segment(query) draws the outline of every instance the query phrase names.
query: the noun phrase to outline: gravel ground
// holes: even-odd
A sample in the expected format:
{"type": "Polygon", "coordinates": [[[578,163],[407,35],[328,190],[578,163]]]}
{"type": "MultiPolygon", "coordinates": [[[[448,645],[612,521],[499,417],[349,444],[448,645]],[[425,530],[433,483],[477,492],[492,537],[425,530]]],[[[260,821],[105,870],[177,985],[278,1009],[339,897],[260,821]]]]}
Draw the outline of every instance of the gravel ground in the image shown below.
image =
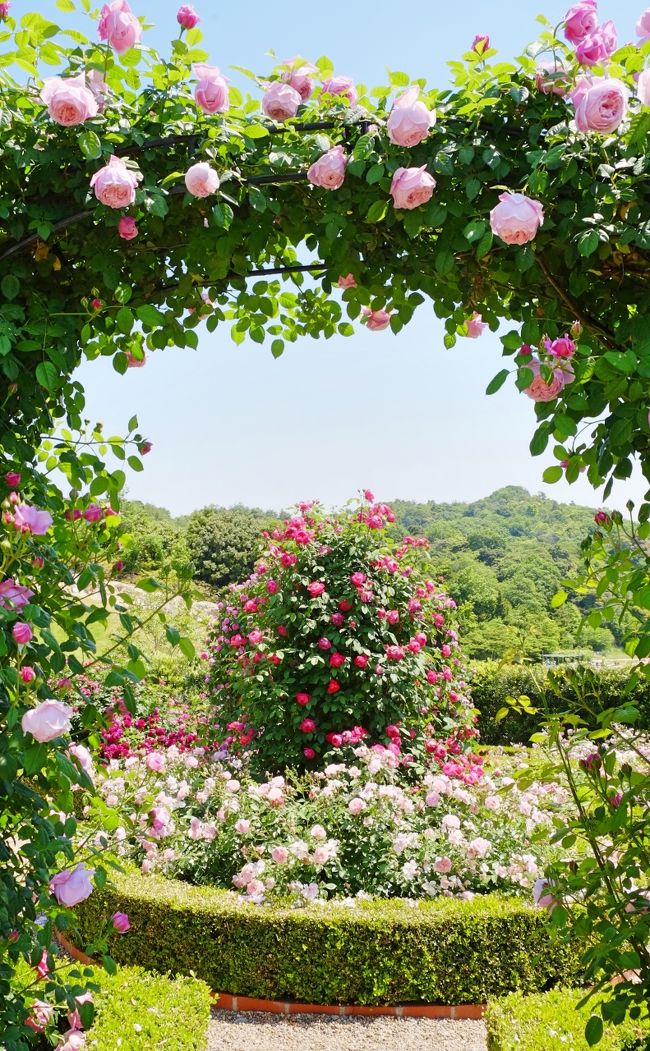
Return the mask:
{"type": "Polygon", "coordinates": [[[481,1021],[455,1021],[422,1019],[370,1018],[342,1018],[308,1015],[283,1016],[250,1012],[215,1011],[210,1025],[208,1051],[486,1051],[485,1026],[481,1021]]]}

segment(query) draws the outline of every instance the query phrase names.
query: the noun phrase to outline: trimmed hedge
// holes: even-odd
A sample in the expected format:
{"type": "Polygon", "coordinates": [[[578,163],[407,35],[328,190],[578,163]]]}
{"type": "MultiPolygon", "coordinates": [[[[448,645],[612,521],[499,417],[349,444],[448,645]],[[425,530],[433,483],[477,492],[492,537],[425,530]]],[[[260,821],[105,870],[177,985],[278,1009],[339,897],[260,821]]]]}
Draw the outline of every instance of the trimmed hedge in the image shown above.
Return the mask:
{"type": "Polygon", "coordinates": [[[95,978],[101,985],[100,991],[94,994],[96,1018],[88,1033],[88,1046],[97,1051],[141,1051],[145,1048],[154,1048],[158,1051],[205,1051],[207,1044],[207,1034],[211,1005],[211,994],[205,982],[189,977],[170,978],[159,974],[146,973],[139,968],[121,968],[112,976],[105,973],[95,974],[95,978]]]}
{"type": "Polygon", "coordinates": [[[326,1004],[347,1003],[370,1005],[418,1002],[447,1004],[480,1003],[512,990],[535,991],[576,980],[579,954],[557,940],[547,925],[546,914],[515,898],[496,895],[478,896],[470,901],[447,899],[414,904],[394,901],[290,909],[241,903],[221,889],[191,886],[178,881],[131,872],[116,876],[113,885],[97,891],[78,909],[79,932],[83,940],[92,940],[106,915],[118,910],[128,912],[132,928],[126,936],[112,934],[110,952],[120,964],[137,964],[158,972],[193,973],[216,991],[262,998],[326,1004]]]}
{"type": "MultiPolygon", "coordinates": [[[[577,698],[568,684],[563,698],[559,699],[544,687],[548,669],[542,665],[501,665],[497,662],[485,662],[476,665],[469,679],[473,703],[479,712],[478,726],[482,743],[493,745],[528,744],[532,734],[540,731],[546,705],[552,711],[562,711],[576,704],[577,698]],[[500,723],[495,722],[496,713],[504,706],[507,695],[516,697],[522,694],[528,695],[539,710],[537,715],[527,715],[511,712],[500,723]]],[[[626,670],[614,669],[593,670],[602,689],[603,707],[614,707],[632,702],[639,710],[640,716],[637,727],[644,730],[650,729],[650,678],[645,678],[630,692],[626,693],[629,674],[626,670]]]]}
{"type": "MultiPolygon", "coordinates": [[[[588,1051],[589,1046],[584,1036],[585,1025],[592,1011],[588,1008],[578,1010],[577,1006],[582,994],[573,990],[556,989],[546,993],[529,996],[515,993],[489,1005],[486,1016],[489,1051],[588,1051]]],[[[598,1051],[630,1051],[634,1048],[648,1046],[643,1042],[650,1034],[650,1023],[640,1023],[627,1020],[619,1026],[606,1025],[603,1036],[597,1047],[598,1051]]]]}

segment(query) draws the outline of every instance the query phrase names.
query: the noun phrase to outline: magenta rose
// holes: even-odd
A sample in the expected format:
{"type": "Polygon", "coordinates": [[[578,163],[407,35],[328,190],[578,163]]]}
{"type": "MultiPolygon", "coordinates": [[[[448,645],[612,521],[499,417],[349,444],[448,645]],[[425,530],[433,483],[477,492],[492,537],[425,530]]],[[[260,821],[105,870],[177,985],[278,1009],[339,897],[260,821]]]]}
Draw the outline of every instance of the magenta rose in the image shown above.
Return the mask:
{"type": "Polygon", "coordinates": [[[138,172],[132,171],[126,165],[122,158],[112,155],[109,159],[108,164],[95,173],[91,179],[90,186],[94,189],[96,197],[103,204],[116,210],[130,206],[135,200],[136,186],[143,176],[138,172]]]}
{"type": "Polygon", "coordinates": [[[484,54],[486,50],[488,50],[490,46],[490,39],[488,35],[482,34],[478,34],[474,38],[470,49],[480,56],[484,54]]]}
{"type": "Polygon", "coordinates": [[[18,621],[13,626],[12,631],[12,635],[17,645],[25,645],[30,642],[33,636],[33,632],[31,627],[28,623],[18,621]]]}
{"type": "Polygon", "coordinates": [[[112,48],[118,53],[122,53],[136,45],[140,40],[142,33],[142,28],[140,22],[132,13],[127,0],[114,0],[109,4],[105,5],[101,10],[98,31],[100,39],[107,41],[112,48]]]}
{"type": "Polygon", "coordinates": [[[185,184],[188,191],[192,195],[200,198],[204,198],[214,193],[219,188],[220,182],[217,172],[206,162],[198,162],[190,167],[186,173],[185,178],[185,184]]]}
{"type": "Polygon", "coordinates": [[[3,0],[0,3],[0,22],[5,21],[8,17],[11,4],[8,0],[3,0]]]}
{"type": "Polygon", "coordinates": [[[393,175],[390,191],[396,208],[410,210],[414,209],[427,202],[431,199],[436,183],[435,179],[426,171],[426,166],[407,168],[398,168],[393,175]]]}
{"type": "Polygon", "coordinates": [[[292,88],[298,92],[303,102],[307,102],[313,92],[313,83],[312,76],[318,72],[317,67],[309,63],[304,62],[301,58],[297,57],[281,63],[285,70],[282,74],[282,80],[289,84],[292,88]]]}
{"type": "Polygon", "coordinates": [[[340,75],[328,79],[323,82],[322,89],[322,93],[344,97],[348,100],[351,105],[355,105],[358,99],[358,95],[352,78],[347,76],[340,75]]]}
{"type": "Polygon", "coordinates": [[[552,375],[549,382],[541,373],[541,368],[539,360],[533,359],[526,363],[525,367],[533,372],[534,378],[530,385],[524,391],[531,399],[537,402],[548,402],[556,399],[567,384],[571,383],[574,379],[572,366],[568,363],[552,368],[552,375]]]}
{"type": "Polygon", "coordinates": [[[94,94],[86,85],[85,75],[82,73],[74,77],[66,78],[53,77],[45,80],[41,92],[41,99],[47,106],[50,117],[57,123],[63,126],[72,126],[80,124],[97,115],[98,111],[98,104],[94,94]]]}
{"type": "Polygon", "coordinates": [[[637,82],[637,91],[638,97],[643,106],[650,107],[650,69],[647,69],[639,74],[637,82]]]}
{"type": "Polygon", "coordinates": [[[305,733],[312,733],[316,728],[316,722],[310,717],[303,719],[299,725],[299,729],[305,733]]]}
{"type": "Polygon", "coordinates": [[[19,486],[21,480],[21,476],[18,472],[10,471],[5,474],[4,479],[7,485],[13,488],[19,486]]]}
{"type": "Polygon", "coordinates": [[[467,329],[467,338],[478,338],[488,326],[487,323],[483,322],[481,314],[475,312],[468,320],[466,323],[467,329]]]}
{"type": "Polygon", "coordinates": [[[384,309],[376,310],[372,310],[367,307],[363,307],[362,312],[366,320],[366,327],[371,331],[381,331],[389,327],[390,324],[391,312],[384,309]]]}
{"type": "Polygon", "coordinates": [[[338,145],[328,151],[309,167],[307,174],[308,179],[312,185],[331,190],[339,189],[344,182],[347,162],[347,157],[342,146],[338,145]]]}
{"type": "Polygon", "coordinates": [[[134,218],[129,216],[124,216],[120,218],[118,225],[118,233],[121,238],[125,240],[131,240],[137,237],[139,232],[134,218]]]}
{"type": "Polygon", "coordinates": [[[114,928],[117,932],[122,934],[127,932],[130,928],[130,922],[128,914],[118,911],[112,915],[111,919],[114,928]]]}
{"type": "Polygon", "coordinates": [[[416,145],[427,137],[429,130],[435,123],[435,115],[423,102],[418,100],[419,88],[414,87],[402,94],[395,102],[387,122],[387,130],[390,141],[396,145],[409,148],[416,145]]]}
{"type": "Polygon", "coordinates": [[[321,582],[311,582],[307,587],[307,590],[311,597],[314,598],[320,596],[325,590],[325,585],[321,582]]]}
{"type": "Polygon", "coordinates": [[[193,65],[193,71],[198,80],[195,89],[195,99],[200,108],[207,113],[219,113],[226,112],[229,107],[229,92],[227,79],[222,75],[217,67],[201,63],[193,65]]]}
{"type": "Polygon", "coordinates": [[[570,97],[575,107],[575,122],[578,129],[583,132],[591,131],[601,134],[609,134],[616,130],[626,115],[629,92],[625,84],[616,78],[594,78],[580,77],[570,97]]]}
{"type": "Polygon", "coordinates": [[[608,21],[597,28],[594,32],[587,35],[578,45],[576,49],[576,58],[581,65],[595,65],[603,63],[617,50],[617,35],[613,21],[608,21]]]}
{"type": "Polygon", "coordinates": [[[593,32],[598,26],[598,20],[596,0],[580,0],[580,2],[570,8],[565,15],[565,27],[564,31],[566,39],[572,44],[577,45],[589,34],[593,32]]]}
{"type": "Polygon", "coordinates": [[[189,30],[193,28],[199,23],[200,19],[197,13],[191,5],[182,5],[179,9],[176,16],[178,24],[184,29],[189,30]]]}
{"type": "Polygon", "coordinates": [[[636,32],[639,39],[639,45],[650,39],[650,7],[643,12],[636,25],[636,32]]]}
{"type": "Polygon", "coordinates": [[[544,218],[543,208],[540,202],[531,199],[521,193],[503,192],[499,198],[499,203],[490,213],[490,221],[492,232],[507,244],[523,244],[533,240],[544,218]]]}
{"type": "Polygon", "coordinates": [[[46,743],[68,732],[72,715],[72,709],[64,703],[54,699],[49,699],[40,703],[34,708],[27,711],[23,716],[21,722],[23,732],[29,733],[40,743],[46,743]]]}
{"type": "Polygon", "coordinates": [[[265,93],[262,103],[262,110],[265,115],[277,121],[283,121],[295,116],[302,101],[300,93],[287,82],[277,81],[270,85],[265,93]]]}
{"type": "Polygon", "coordinates": [[[0,584],[0,607],[6,609],[19,610],[29,603],[35,592],[24,586],[19,584],[12,578],[8,578],[0,584]]]}
{"type": "Polygon", "coordinates": [[[13,521],[14,527],[24,533],[29,533],[33,535],[45,535],[53,523],[51,515],[46,511],[24,504],[16,505],[13,516],[13,521]]]}

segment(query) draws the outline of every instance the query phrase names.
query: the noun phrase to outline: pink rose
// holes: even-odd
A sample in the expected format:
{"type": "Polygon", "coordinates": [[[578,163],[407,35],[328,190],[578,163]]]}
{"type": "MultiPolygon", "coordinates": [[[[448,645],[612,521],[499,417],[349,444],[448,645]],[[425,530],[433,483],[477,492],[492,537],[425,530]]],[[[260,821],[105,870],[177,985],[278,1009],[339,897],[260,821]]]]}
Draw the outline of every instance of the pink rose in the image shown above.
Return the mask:
{"type": "Polygon", "coordinates": [[[75,997],[76,1006],[74,1010],[68,1013],[67,1017],[70,1030],[79,1030],[83,1029],[80,1012],[78,1008],[85,1003],[93,1003],[93,998],[91,992],[88,991],[75,997]]]}
{"type": "Polygon", "coordinates": [[[381,331],[389,327],[390,324],[391,312],[384,309],[374,311],[367,307],[363,307],[362,312],[366,320],[366,326],[371,331],[381,331]]]}
{"type": "Polygon", "coordinates": [[[423,102],[418,100],[419,88],[415,86],[401,95],[395,102],[387,123],[388,136],[391,142],[401,147],[413,147],[426,138],[430,129],[435,123],[435,114],[427,108],[423,102]]]}
{"type": "Polygon", "coordinates": [[[310,700],[310,694],[303,692],[298,692],[295,694],[295,698],[298,704],[303,705],[303,706],[308,704],[310,700]]]}
{"type": "Polygon", "coordinates": [[[21,476],[18,472],[10,471],[5,474],[4,479],[7,485],[13,488],[19,486],[21,480],[21,476]]]}
{"type": "Polygon", "coordinates": [[[124,216],[120,218],[118,225],[118,233],[121,238],[125,240],[131,240],[137,237],[139,232],[134,218],[129,216],[124,216]]]}
{"type": "Polygon", "coordinates": [[[101,507],[97,504],[91,504],[83,511],[83,518],[87,521],[93,523],[100,521],[103,517],[103,512],[101,507]]]}
{"type": "Polygon", "coordinates": [[[304,747],[303,752],[304,756],[309,760],[314,759],[316,755],[316,753],[314,749],[310,747],[304,747]]]}
{"type": "Polygon", "coordinates": [[[127,0],[113,0],[110,4],[104,5],[101,11],[98,32],[100,40],[106,40],[113,49],[119,54],[133,47],[141,40],[142,28],[139,21],[132,13],[127,0]]]}
{"type": "Polygon", "coordinates": [[[135,200],[135,193],[138,182],[142,180],[142,174],[129,169],[120,157],[113,155],[109,159],[108,164],[95,173],[91,179],[90,186],[94,188],[96,197],[102,204],[115,209],[129,207],[135,200]]]}
{"type": "Polygon", "coordinates": [[[355,105],[358,99],[358,94],[354,85],[354,81],[351,77],[339,75],[328,79],[323,82],[322,89],[322,93],[332,95],[341,96],[347,98],[351,105],[355,105]]]}
{"type": "Polygon", "coordinates": [[[25,645],[33,638],[33,632],[29,624],[22,622],[16,622],[13,626],[12,631],[12,635],[15,641],[19,645],[25,645]]]}
{"type": "Polygon", "coordinates": [[[338,668],[342,666],[346,661],[346,657],[342,654],[334,652],[331,656],[329,662],[330,666],[334,668],[338,668]]]}
{"type": "Polygon", "coordinates": [[[435,179],[426,171],[426,166],[409,168],[398,168],[393,175],[390,192],[393,197],[395,208],[413,210],[431,199],[436,183],[435,179]]]}
{"type": "Polygon", "coordinates": [[[46,1002],[37,999],[32,1003],[29,1016],[25,1021],[25,1025],[37,1033],[42,1033],[52,1021],[54,1016],[54,1007],[46,1002]]]}
{"type": "Polygon", "coordinates": [[[369,661],[369,657],[365,655],[357,655],[354,659],[355,666],[362,669],[366,667],[369,661]]]}
{"type": "Polygon", "coordinates": [[[636,25],[636,33],[639,38],[639,44],[643,44],[648,40],[650,40],[650,8],[647,8],[640,17],[636,25]]]}
{"type": "Polygon", "coordinates": [[[309,167],[307,174],[308,180],[314,185],[325,189],[334,190],[339,188],[344,183],[347,161],[345,151],[341,145],[337,145],[328,151],[309,167]]]}
{"type": "Polygon", "coordinates": [[[95,771],[94,770],[91,753],[85,746],[80,744],[72,744],[69,748],[69,752],[72,757],[81,770],[88,776],[90,780],[93,780],[95,771]]]}
{"type": "Polygon", "coordinates": [[[25,504],[21,504],[15,507],[13,518],[13,523],[14,527],[24,533],[29,533],[33,535],[45,535],[53,523],[51,515],[46,511],[25,504]]]}
{"type": "Polygon", "coordinates": [[[194,9],[191,5],[182,5],[179,9],[176,16],[178,24],[184,29],[189,30],[195,27],[199,23],[200,18],[194,9]]]}
{"type": "Polygon", "coordinates": [[[250,821],[246,819],[241,818],[236,821],[234,826],[237,832],[242,835],[247,834],[250,828],[250,821]]]}
{"type": "Polygon", "coordinates": [[[28,684],[32,682],[36,677],[36,673],[32,667],[25,665],[20,668],[20,679],[24,684],[28,684]]]}
{"type": "Polygon", "coordinates": [[[229,107],[229,91],[226,78],[222,75],[217,67],[204,64],[194,64],[193,71],[198,80],[195,89],[195,99],[200,108],[207,113],[219,113],[226,112],[229,107]]]}
{"type": "Polygon", "coordinates": [[[83,864],[78,864],[73,870],[65,870],[52,877],[49,883],[49,889],[59,904],[68,907],[72,907],[87,899],[93,891],[93,886],[90,880],[94,870],[87,869],[83,864]]]}
{"type": "Polygon", "coordinates": [[[13,578],[8,578],[0,584],[0,608],[18,610],[27,605],[35,593],[28,588],[15,582],[13,578]]]}
{"type": "Polygon", "coordinates": [[[153,772],[164,772],[166,765],[166,760],[163,753],[154,751],[148,754],[145,759],[145,764],[148,769],[153,772]]]}
{"type": "Polygon", "coordinates": [[[4,0],[0,4],[0,21],[5,21],[8,17],[11,4],[8,0],[4,0]]]}
{"type": "Polygon", "coordinates": [[[325,586],[322,582],[313,582],[307,585],[307,590],[310,596],[313,598],[320,596],[325,590],[325,586]]]}
{"type": "Polygon", "coordinates": [[[578,130],[585,132],[591,131],[602,134],[609,134],[617,129],[627,112],[628,89],[622,81],[614,78],[594,78],[580,77],[570,97],[575,107],[575,120],[578,130]]]}
{"type": "Polygon", "coordinates": [[[147,357],[143,351],[141,357],[136,357],[134,353],[126,350],[127,368],[141,368],[146,365],[147,357]]]}
{"type": "Polygon", "coordinates": [[[643,106],[650,107],[650,69],[647,69],[639,74],[637,82],[637,91],[638,97],[643,106]]]}
{"type": "Polygon", "coordinates": [[[357,282],[352,274],[347,274],[349,275],[339,277],[337,283],[338,287],[342,289],[354,288],[357,287],[357,282]]]}
{"type": "Polygon", "coordinates": [[[483,331],[488,327],[487,323],[483,322],[481,314],[475,312],[468,320],[466,323],[467,329],[467,337],[474,339],[480,337],[483,331]]]}
{"type": "Polygon", "coordinates": [[[566,335],[551,341],[545,338],[544,343],[545,349],[553,356],[559,358],[570,358],[575,354],[576,346],[575,342],[566,335]]]}
{"type": "Polygon", "coordinates": [[[617,39],[616,30],[613,21],[608,21],[600,26],[593,32],[584,37],[576,49],[576,58],[581,65],[596,65],[606,61],[617,49],[617,39]]]}
{"type": "Polygon", "coordinates": [[[535,905],[540,908],[552,909],[557,903],[552,894],[549,892],[551,885],[549,880],[542,878],[535,881],[533,888],[533,897],[535,905]]]}
{"type": "Polygon", "coordinates": [[[282,846],[276,846],[271,849],[271,859],[277,864],[285,864],[289,857],[289,853],[288,849],[282,846]]]}
{"type": "Polygon", "coordinates": [[[265,93],[262,103],[262,110],[265,115],[277,121],[283,121],[295,116],[302,101],[299,92],[288,83],[280,81],[271,83],[265,93]]]}
{"type": "Polygon", "coordinates": [[[524,392],[533,400],[537,402],[547,402],[556,399],[567,384],[573,382],[573,374],[570,364],[553,368],[550,383],[541,373],[540,362],[534,359],[524,365],[534,373],[534,379],[524,392]]]}
{"type": "Polygon", "coordinates": [[[531,241],[535,236],[544,218],[543,208],[540,202],[534,200],[520,193],[504,192],[499,197],[500,203],[495,206],[490,213],[490,222],[493,233],[506,243],[520,245],[531,241]]]}
{"type": "Polygon", "coordinates": [[[596,0],[580,0],[580,2],[570,8],[565,15],[565,28],[564,33],[567,40],[574,45],[580,43],[585,37],[596,29],[598,24],[597,7],[596,0]]]}
{"type": "Polygon", "coordinates": [[[552,93],[564,97],[570,89],[570,76],[560,57],[549,60],[543,60],[537,67],[535,73],[536,88],[545,94],[552,93]]]}
{"type": "Polygon", "coordinates": [[[303,719],[299,725],[299,729],[304,733],[312,733],[316,728],[316,722],[310,717],[303,719]]]}
{"type": "Polygon", "coordinates": [[[300,95],[303,102],[307,102],[313,92],[313,85],[312,76],[318,72],[317,67],[298,58],[294,58],[281,63],[285,70],[282,74],[282,80],[289,84],[300,95]]]}
{"type": "Polygon", "coordinates": [[[354,816],[358,816],[362,811],[366,809],[366,804],[364,800],[360,797],[356,797],[349,801],[348,808],[349,812],[354,816]]]}
{"type": "Polygon", "coordinates": [[[25,713],[22,718],[21,725],[24,733],[29,733],[40,743],[46,743],[68,732],[70,728],[72,709],[60,701],[53,699],[47,699],[25,713]]]}
{"type": "Polygon", "coordinates": [[[483,55],[490,46],[490,39],[488,35],[480,34],[474,37],[471,47],[471,50],[475,51],[479,55],[483,55]]]}
{"type": "Polygon", "coordinates": [[[452,861],[446,856],[436,858],[434,865],[434,869],[440,874],[446,874],[450,872],[452,868],[452,861]]]}
{"type": "Polygon", "coordinates": [[[78,1029],[71,1029],[62,1035],[61,1040],[56,1046],[56,1051],[82,1051],[86,1045],[86,1034],[78,1029]]]}
{"type": "Polygon", "coordinates": [[[67,78],[53,77],[45,80],[41,92],[41,99],[47,106],[50,117],[58,124],[64,126],[72,126],[80,124],[97,115],[98,111],[98,105],[94,94],[86,85],[85,73],[81,73],[74,77],[67,78]]]}
{"type": "Polygon", "coordinates": [[[91,69],[87,71],[87,80],[88,86],[96,101],[99,113],[104,111],[106,103],[106,96],[108,92],[108,87],[101,72],[97,69],[91,69]]]}
{"type": "Polygon", "coordinates": [[[189,193],[196,197],[204,198],[212,194],[219,188],[220,182],[217,172],[206,162],[198,162],[190,167],[186,173],[185,178],[185,184],[189,193]]]}

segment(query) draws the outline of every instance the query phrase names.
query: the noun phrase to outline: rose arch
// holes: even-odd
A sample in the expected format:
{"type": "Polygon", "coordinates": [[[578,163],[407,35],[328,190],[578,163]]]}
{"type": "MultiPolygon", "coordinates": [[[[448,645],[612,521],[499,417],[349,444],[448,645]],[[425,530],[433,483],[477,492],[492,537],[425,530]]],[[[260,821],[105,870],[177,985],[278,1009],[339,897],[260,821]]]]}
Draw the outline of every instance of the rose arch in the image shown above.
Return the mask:
{"type": "MultiPolygon", "coordinates": [[[[125,481],[124,460],[136,471],[151,446],[133,418],[126,440],[85,428],[83,391],[72,375],[82,359],[110,355],[117,372],[144,365],[148,355],[170,346],[197,347],[199,325],[229,325],[234,341],[269,342],[273,356],[302,336],[353,335],[356,324],[401,331],[417,309],[432,309],[445,324],[445,344],[511,323],[501,339],[505,361],[487,392],[512,381],[534,401],[533,455],[551,447],[556,461],[545,480],[576,479],[582,470],[606,498],[614,479],[629,478],[635,457],[650,481],[650,147],[650,14],[640,18],[639,41],[619,48],[610,22],[599,29],[594,0],[582,0],[558,30],[544,22],[538,41],[514,63],[500,62],[486,37],[452,65],[453,85],[440,90],[395,71],[386,85],[366,91],[326,60],[290,59],[252,81],[252,97],[243,95],[210,61],[192,8],[179,10],[180,33],[164,58],[148,47],[146,29],[124,0],[112,0],[86,38],[76,16],[61,29],[36,12],[16,16],[1,2],[0,128],[3,162],[0,177],[0,442],[4,520],[0,556],[0,812],[7,835],[0,849],[0,1011],[11,1048],[27,1047],[23,999],[8,995],[10,977],[22,959],[47,970],[54,924],[65,926],[70,903],[51,876],[74,864],[80,894],[88,874],[73,848],[72,784],[89,782],[86,753],[59,744],[71,716],[66,705],[49,699],[51,680],[78,674],[88,660],[96,662],[93,629],[116,603],[111,587],[115,508],[125,481]],[[67,477],[66,495],[51,478],[56,469],[67,477]],[[99,604],[78,597],[90,588],[99,604]]],[[[126,687],[144,672],[139,650],[131,642],[126,668],[101,658],[108,681],[126,687]]],[[[627,567],[639,606],[648,606],[647,565],[627,567]]],[[[137,617],[119,608],[125,639],[137,625],[137,617]]],[[[650,639],[642,630],[635,642],[638,657],[650,652],[650,639]]],[[[643,542],[650,503],[637,510],[643,542]]],[[[89,703],[81,719],[89,731],[97,714],[89,703]]],[[[75,0],[57,0],[63,14],[76,13],[75,0]]]]}

